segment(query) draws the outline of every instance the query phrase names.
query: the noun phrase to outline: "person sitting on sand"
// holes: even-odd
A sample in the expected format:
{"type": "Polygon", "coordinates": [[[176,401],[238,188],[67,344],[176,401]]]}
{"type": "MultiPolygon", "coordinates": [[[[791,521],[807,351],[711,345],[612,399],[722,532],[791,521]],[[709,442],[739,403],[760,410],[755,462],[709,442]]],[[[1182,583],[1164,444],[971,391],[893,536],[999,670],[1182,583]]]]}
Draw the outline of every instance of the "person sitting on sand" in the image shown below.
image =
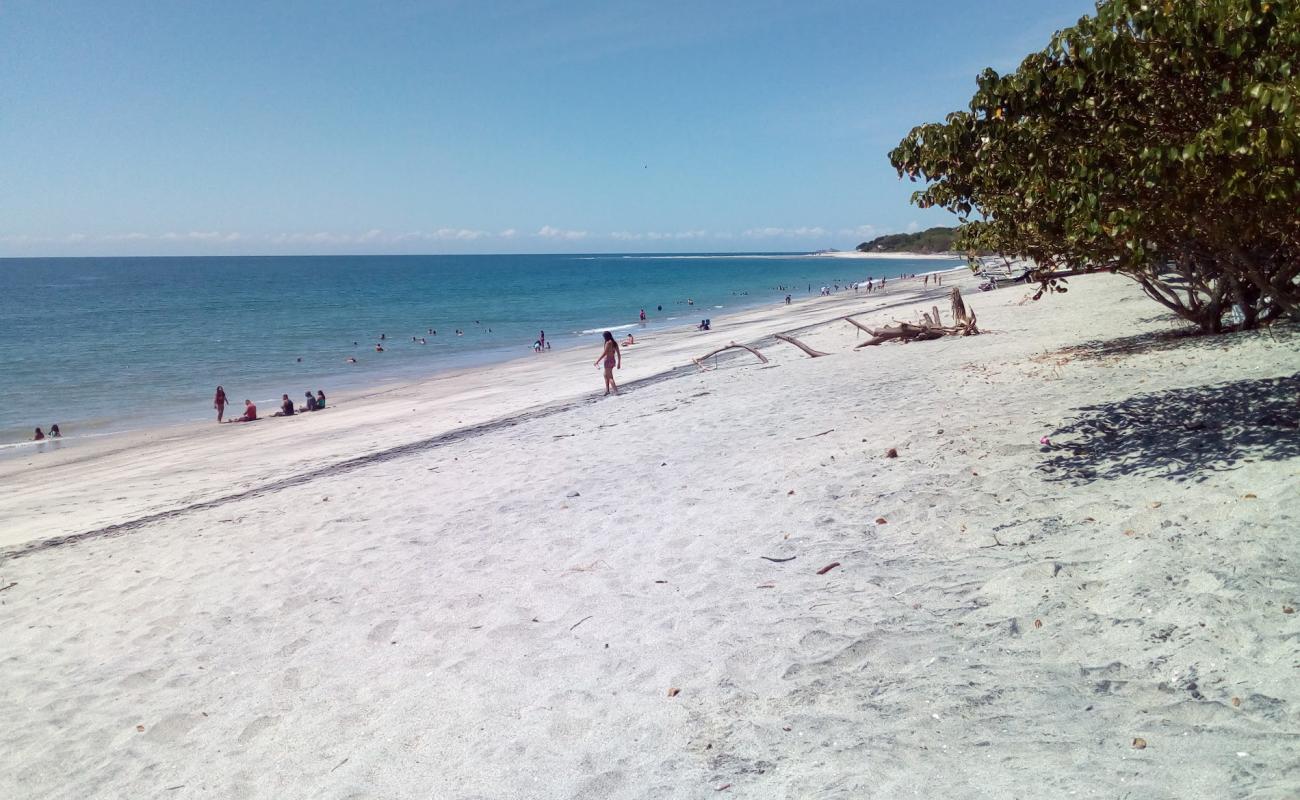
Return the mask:
{"type": "Polygon", "coordinates": [[[272,416],[278,417],[287,416],[292,416],[295,412],[295,406],[286,393],[282,395],[282,400],[280,410],[272,416]]]}
{"type": "Polygon", "coordinates": [[[53,424],[50,428],[49,436],[52,438],[61,438],[61,432],[58,424],[53,424]]]}
{"type": "Polygon", "coordinates": [[[621,351],[611,332],[605,331],[602,335],[604,342],[601,356],[594,362],[594,366],[600,367],[603,362],[604,367],[605,395],[609,395],[612,389],[614,394],[618,395],[618,389],[613,376],[613,371],[616,367],[621,370],[621,351]]]}
{"type": "Polygon", "coordinates": [[[326,406],[326,397],[323,390],[317,390],[317,410],[323,410],[326,406]]]}
{"type": "Polygon", "coordinates": [[[33,439],[33,441],[43,441],[46,437],[44,433],[40,427],[36,427],[33,439]]]}
{"type": "Polygon", "coordinates": [[[623,346],[627,346],[634,345],[635,341],[632,333],[630,332],[626,334],[626,338],[622,343],[623,346]]]}
{"type": "Polygon", "coordinates": [[[311,391],[307,390],[304,394],[306,399],[305,404],[299,411],[308,412],[318,410],[319,405],[311,391]]]}
{"type": "Polygon", "coordinates": [[[250,399],[245,399],[245,412],[241,417],[232,419],[227,421],[229,423],[249,422],[257,420],[257,409],[255,404],[250,399]]]}

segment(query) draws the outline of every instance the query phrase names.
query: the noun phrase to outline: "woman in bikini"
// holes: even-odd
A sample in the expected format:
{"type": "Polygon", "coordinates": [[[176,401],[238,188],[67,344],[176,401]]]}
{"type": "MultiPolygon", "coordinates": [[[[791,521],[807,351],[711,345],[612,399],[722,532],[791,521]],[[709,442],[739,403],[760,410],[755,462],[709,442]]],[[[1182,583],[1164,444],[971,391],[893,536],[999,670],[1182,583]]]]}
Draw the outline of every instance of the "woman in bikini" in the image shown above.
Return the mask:
{"type": "Polygon", "coordinates": [[[601,355],[593,364],[598,367],[603,363],[604,367],[605,395],[609,395],[612,390],[617,396],[618,390],[612,371],[616,368],[621,369],[621,351],[611,332],[605,331],[603,335],[604,343],[601,355]]]}
{"type": "Polygon", "coordinates": [[[224,409],[227,403],[227,398],[223,388],[220,384],[216,389],[214,400],[214,407],[217,411],[217,420],[219,423],[223,421],[224,409]]]}

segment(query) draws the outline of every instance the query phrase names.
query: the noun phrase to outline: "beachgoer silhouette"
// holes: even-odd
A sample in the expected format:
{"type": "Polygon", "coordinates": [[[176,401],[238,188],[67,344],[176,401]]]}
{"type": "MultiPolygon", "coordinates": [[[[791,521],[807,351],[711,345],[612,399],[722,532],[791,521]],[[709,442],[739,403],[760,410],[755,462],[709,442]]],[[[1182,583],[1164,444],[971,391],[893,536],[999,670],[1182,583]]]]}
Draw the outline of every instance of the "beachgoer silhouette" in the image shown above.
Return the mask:
{"type": "Polygon", "coordinates": [[[224,409],[228,402],[223,387],[219,385],[216,389],[214,400],[214,407],[217,411],[217,420],[220,424],[223,420],[224,409]]]}
{"type": "Polygon", "coordinates": [[[618,389],[612,373],[615,368],[621,369],[621,350],[610,331],[604,331],[602,335],[604,342],[601,356],[594,362],[594,366],[600,367],[603,362],[604,368],[605,395],[609,395],[612,389],[614,394],[618,395],[618,389]]]}

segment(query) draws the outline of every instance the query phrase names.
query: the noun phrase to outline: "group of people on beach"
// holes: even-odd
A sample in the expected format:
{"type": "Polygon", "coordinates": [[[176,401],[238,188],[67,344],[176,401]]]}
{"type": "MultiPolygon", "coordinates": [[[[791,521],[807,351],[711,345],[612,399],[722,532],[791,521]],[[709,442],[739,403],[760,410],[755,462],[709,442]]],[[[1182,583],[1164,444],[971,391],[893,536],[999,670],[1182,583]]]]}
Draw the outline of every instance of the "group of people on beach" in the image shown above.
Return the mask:
{"type": "Polygon", "coordinates": [[[61,438],[62,435],[58,424],[51,424],[48,435],[39,427],[36,426],[33,441],[42,441],[48,438],[61,438]]]}
{"type": "MultiPolygon", "coordinates": [[[[223,423],[251,422],[258,420],[258,413],[257,406],[249,399],[245,400],[244,412],[238,418],[224,419],[225,409],[229,402],[224,388],[220,385],[216,388],[213,407],[217,410],[217,423],[223,423]]],[[[293,402],[287,394],[283,394],[280,409],[273,416],[291,416],[298,413],[321,410],[326,407],[326,398],[323,390],[317,390],[314,396],[309,389],[305,394],[306,402],[301,406],[296,408],[293,402]]]]}

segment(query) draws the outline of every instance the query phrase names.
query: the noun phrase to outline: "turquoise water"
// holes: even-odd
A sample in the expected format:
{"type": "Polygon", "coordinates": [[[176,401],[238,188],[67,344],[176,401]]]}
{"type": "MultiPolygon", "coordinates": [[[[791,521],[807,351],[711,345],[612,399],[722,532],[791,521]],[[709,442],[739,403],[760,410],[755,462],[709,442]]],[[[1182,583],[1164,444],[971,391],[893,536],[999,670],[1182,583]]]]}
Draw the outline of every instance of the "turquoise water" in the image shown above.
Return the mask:
{"type": "Polygon", "coordinates": [[[35,427],[59,423],[65,436],[84,436],[166,422],[208,419],[214,387],[221,383],[237,406],[247,396],[269,409],[284,391],[300,400],[305,389],[335,391],[527,354],[541,329],[556,348],[594,340],[601,330],[638,325],[638,310],[645,308],[651,326],[687,324],[747,307],[781,301],[787,287],[797,300],[817,292],[821,285],[944,268],[948,263],[903,260],[859,261],[777,254],[682,256],[414,256],[0,259],[0,444],[29,440],[35,427]],[[381,333],[387,336],[385,353],[374,352],[381,333]]]}

